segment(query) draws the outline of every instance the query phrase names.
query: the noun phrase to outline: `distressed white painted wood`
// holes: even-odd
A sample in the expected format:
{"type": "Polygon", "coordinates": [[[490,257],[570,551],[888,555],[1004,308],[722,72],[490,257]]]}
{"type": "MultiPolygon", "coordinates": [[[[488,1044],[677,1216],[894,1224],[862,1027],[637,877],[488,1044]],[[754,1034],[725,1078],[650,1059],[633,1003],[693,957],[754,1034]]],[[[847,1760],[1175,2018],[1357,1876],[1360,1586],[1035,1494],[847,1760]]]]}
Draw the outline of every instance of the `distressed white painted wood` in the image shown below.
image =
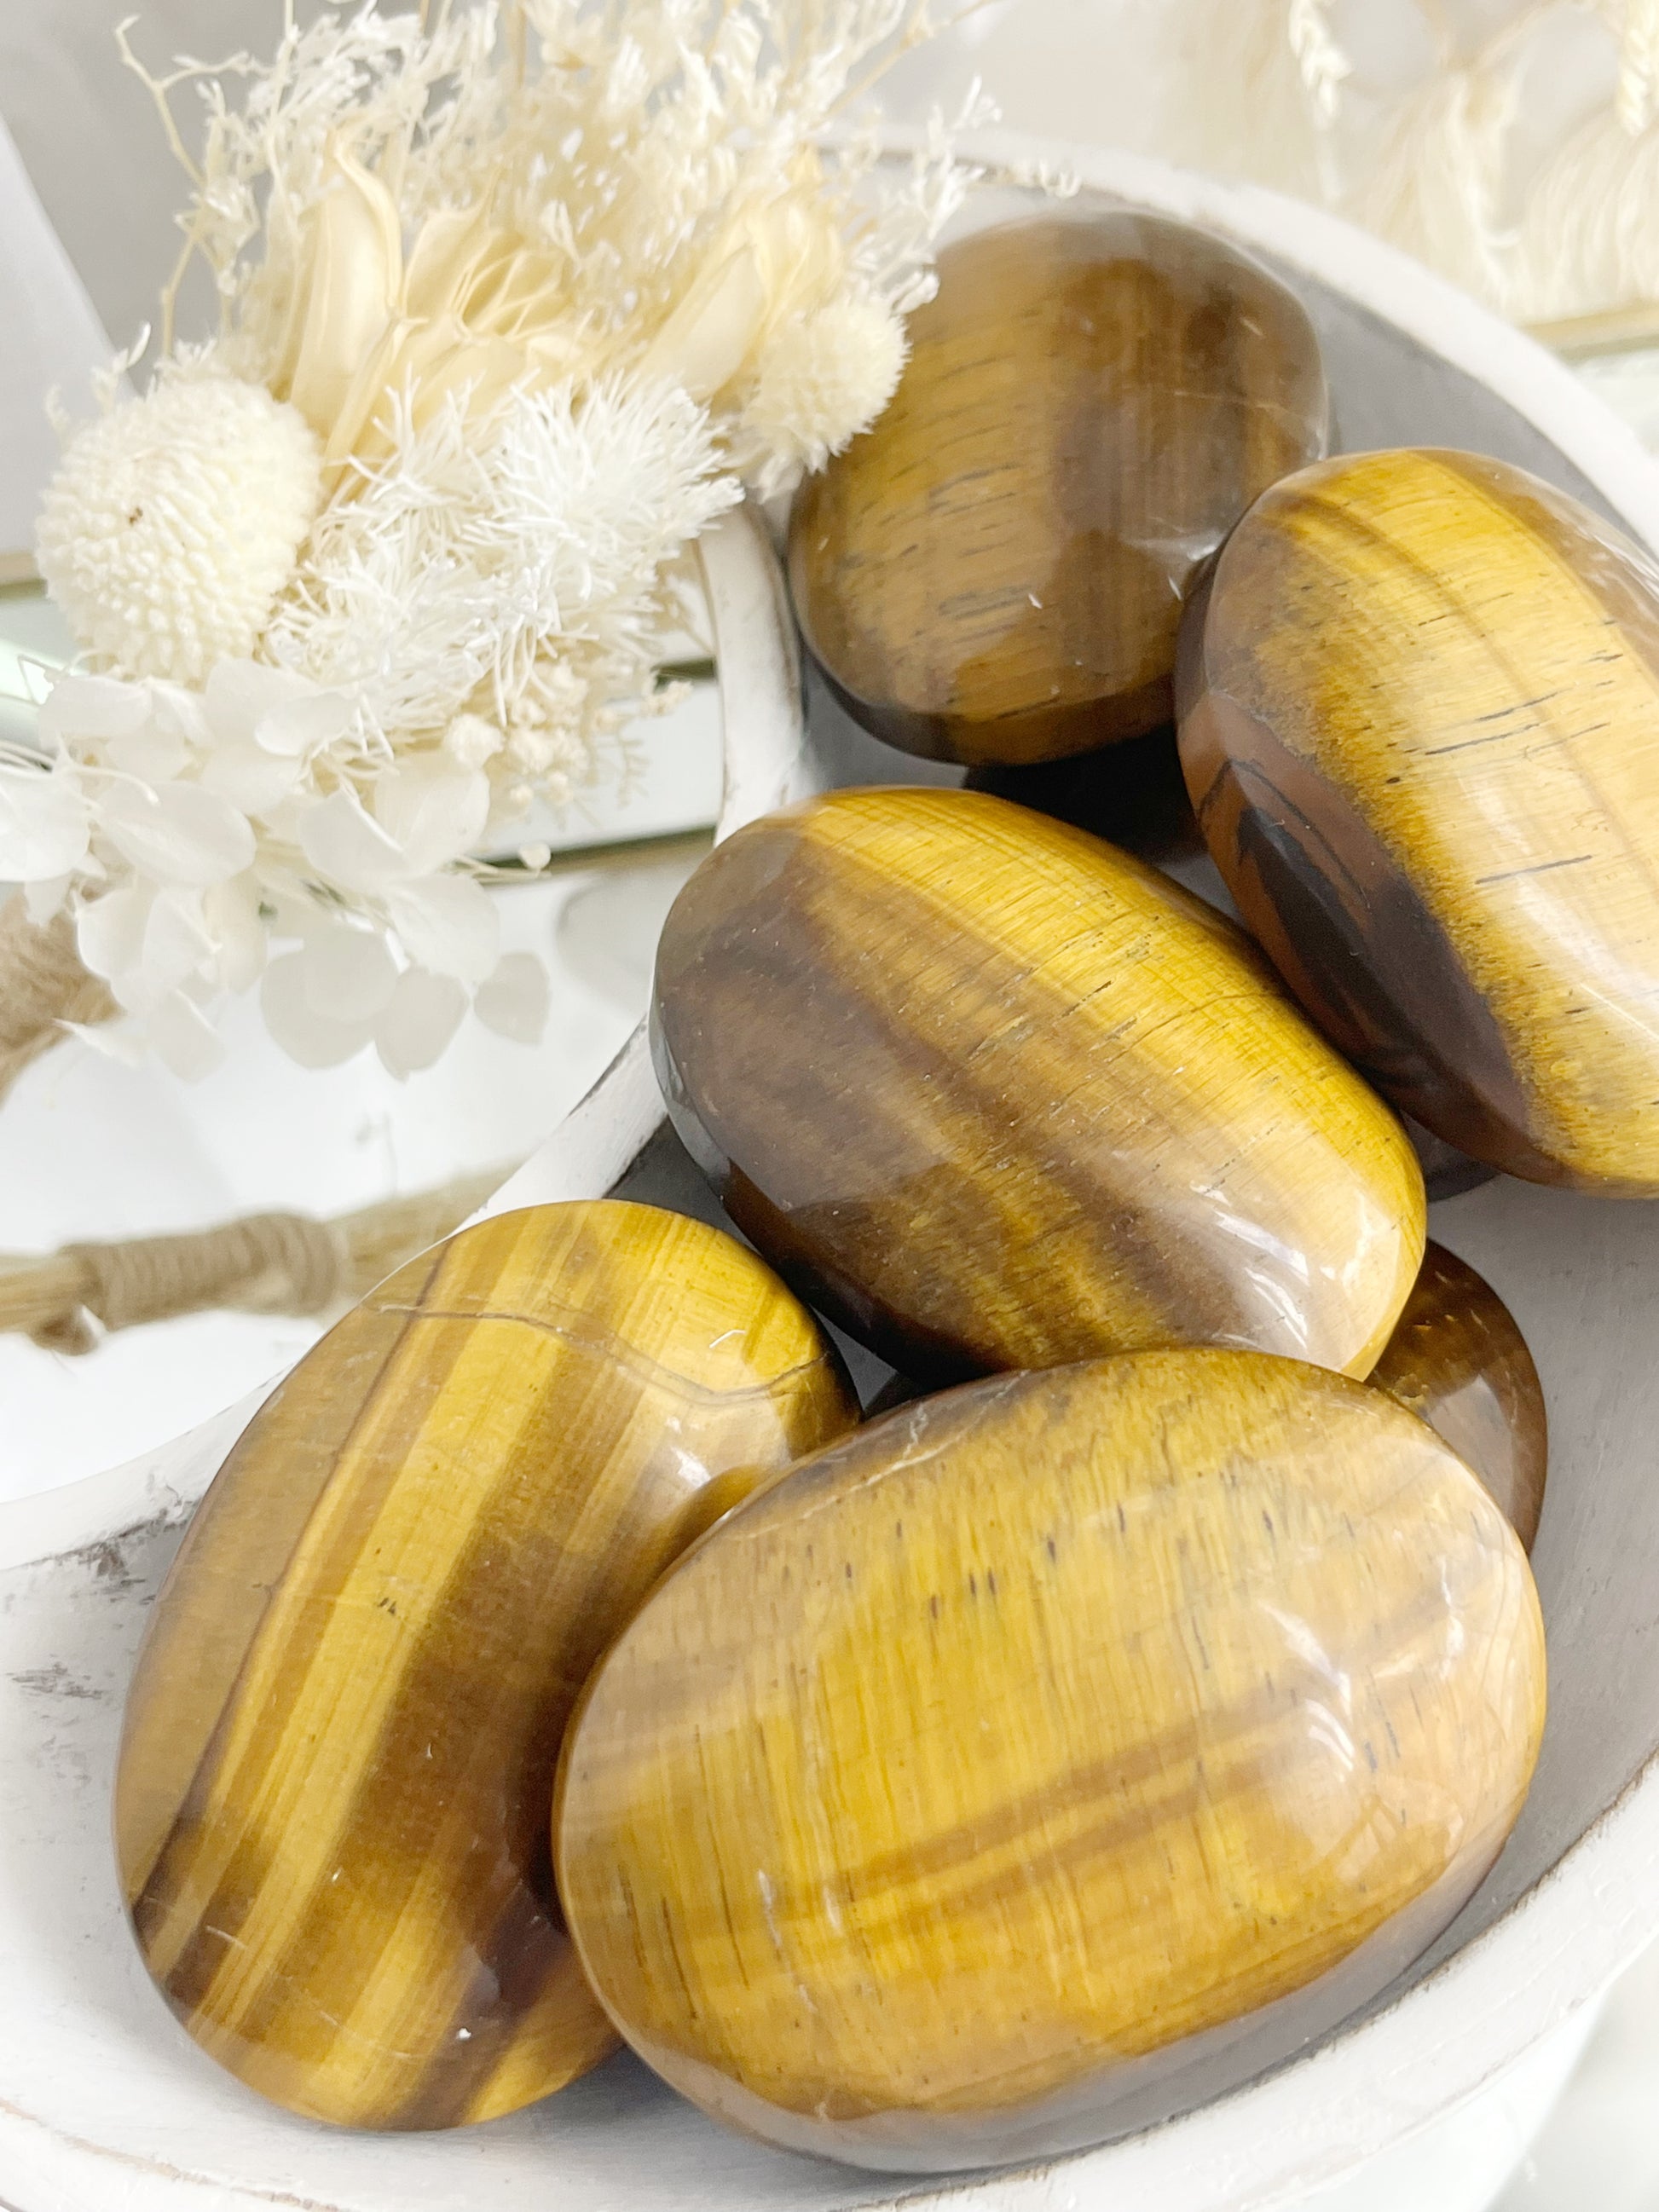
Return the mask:
{"type": "MultiPolygon", "coordinates": [[[[1536,1562],[1552,1644],[1552,1720],[1533,1800],[1494,1875],[1427,1961],[1364,2016],[1261,2081],[1121,2142],[1040,2167],[916,2187],[794,2159],[723,2133],[624,2058],[533,2112],[459,2135],[392,2138],[342,2136],[289,2118],[222,2075],[177,2031],[149,1988],[122,1924],[106,1833],[106,1796],[121,1692],[148,1601],[187,1512],[253,1401],[131,1468],[0,1510],[0,2205],[25,2212],[241,2212],[274,2205],[314,2212],[834,2212],[902,2202],[915,2212],[1252,2212],[1293,2203],[1322,2212],[1476,2212],[1521,2154],[1605,1985],[1659,1927],[1659,1212],[1536,1191],[1504,1181],[1438,1208],[1434,1231],[1497,1281],[1537,1349],[1551,1405],[1556,1452],[1536,1562]]],[[[1582,494],[1659,544],[1659,470],[1556,362],[1399,255],[1316,211],[1127,158],[1080,150],[1073,161],[1089,189],[1201,222],[1273,258],[1309,301],[1327,347],[1345,443],[1461,442],[1518,459],[1582,494]]],[[[765,538],[748,517],[729,520],[706,550],[727,709],[726,828],[827,778],[902,777],[908,764],[854,732],[821,701],[804,742],[793,649],[765,538]]],[[[499,1195],[494,1206],[605,1190],[618,1179],[659,1121],[642,1039],[635,1039],[585,1102],[499,1195]]]]}

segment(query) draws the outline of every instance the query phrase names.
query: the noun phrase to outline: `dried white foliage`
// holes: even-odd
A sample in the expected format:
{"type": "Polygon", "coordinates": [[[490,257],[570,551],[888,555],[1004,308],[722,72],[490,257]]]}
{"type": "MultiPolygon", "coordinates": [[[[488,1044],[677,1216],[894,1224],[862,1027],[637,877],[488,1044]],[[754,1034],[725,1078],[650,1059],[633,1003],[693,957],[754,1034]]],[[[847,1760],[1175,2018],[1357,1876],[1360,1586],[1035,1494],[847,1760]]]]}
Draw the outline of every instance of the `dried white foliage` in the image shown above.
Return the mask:
{"type": "Polygon", "coordinates": [[[785,325],[851,295],[900,315],[931,289],[931,242],[969,181],[939,140],[899,185],[878,177],[868,136],[831,143],[851,104],[890,58],[932,33],[926,0],[533,0],[453,9],[440,0],[432,27],[368,8],[287,33],[275,63],[254,71],[240,106],[228,104],[224,71],[203,80],[210,123],[185,245],[212,268],[224,309],[223,362],[299,405],[337,460],[382,449],[386,396],[411,382],[422,396],[470,386],[476,408],[520,380],[587,383],[610,373],[674,378],[727,430],[740,425],[766,341],[785,325]]]}
{"type": "Polygon", "coordinates": [[[1322,202],[1401,244],[1517,320],[1547,322],[1659,299],[1659,0],[1102,0],[1122,25],[1118,68],[1146,77],[1145,124],[1132,142],[1201,167],[1237,173],[1322,202]]]}
{"type": "Polygon", "coordinates": [[[1329,19],[1329,0],[1290,0],[1285,33],[1320,126],[1328,127],[1336,120],[1342,83],[1352,72],[1352,63],[1334,36],[1329,19]]]}
{"type": "Polygon", "coordinates": [[[497,814],[523,811],[513,793],[528,780],[562,801],[592,744],[651,708],[654,645],[672,619],[664,569],[679,549],[739,495],[736,480],[721,471],[709,417],[678,386],[607,378],[586,390],[515,388],[481,424],[454,392],[424,417],[401,396],[391,408],[387,453],[319,517],[294,590],[265,635],[266,657],[354,700],[357,714],[350,743],[368,772],[398,752],[410,732],[429,732],[495,779],[497,814]]]}
{"type": "Polygon", "coordinates": [[[807,316],[783,323],[758,350],[754,387],[744,411],[745,425],[764,456],[755,472],[763,498],[782,488],[802,471],[817,471],[884,408],[897,385],[907,354],[902,326],[890,311],[865,295],[854,294],[830,301],[807,316]]]}
{"type": "Polygon", "coordinates": [[[301,1060],[321,1066],[371,1041],[400,1074],[434,1057],[469,1004],[507,1035],[531,1035],[547,996],[520,957],[501,963],[482,850],[521,840],[532,801],[568,802],[635,718],[665,702],[653,681],[659,641],[681,605],[686,548],[748,486],[769,497],[866,427],[890,396],[903,360],[902,315],[932,291],[932,241],[969,185],[942,126],[896,177],[843,118],[885,64],[931,33],[927,0],[436,0],[412,14],[336,6],[301,30],[287,0],[276,53],[149,80],[191,186],[181,264],[164,305],[161,373],[143,399],[118,400],[69,447],[41,530],[45,568],[87,652],[86,672],[58,685],[42,715],[53,765],[0,758],[0,871],[27,884],[34,912],[74,911],[83,958],[176,1064],[199,1066],[214,997],[258,981],[271,1030],[301,1060]],[[206,347],[179,353],[171,301],[191,258],[212,270],[222,324],[206,347]],[[206,111],[204,154],[191,159],[173,105],[194,91],[206,111]]]}

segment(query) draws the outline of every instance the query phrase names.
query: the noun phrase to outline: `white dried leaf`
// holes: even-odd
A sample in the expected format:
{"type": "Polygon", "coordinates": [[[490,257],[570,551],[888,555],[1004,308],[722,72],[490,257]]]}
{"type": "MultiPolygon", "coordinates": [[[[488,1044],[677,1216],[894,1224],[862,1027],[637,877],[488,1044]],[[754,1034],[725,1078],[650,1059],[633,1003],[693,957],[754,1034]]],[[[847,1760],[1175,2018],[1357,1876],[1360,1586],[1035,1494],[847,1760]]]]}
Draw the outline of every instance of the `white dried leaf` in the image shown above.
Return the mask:
{"type": "Polygon", "coordinates": [[[77,949],[83,965],[93,974],[112,983],[137,967],[143,959],[144,934],[154,891],[149,884],[127,884],[82,904],[76,924],[77,949]]]}
{"type": "Polygon", "coordinates": [[[27,882],[22,889],[28,919],[38,927],[42,927],[62,910],[74,879],[71,875],[66,873],[52,878],[45,878],[27,882]]]}
{"type": "Polygon", "coordinates": [[[307,690],[303,694],[272,706],[259,716],[254,730],[255,743],[270,753],[303,758],[349,734],[357,718],[352,699],[338,690],[307,690]]]}
{"type": "Polygon", "coordinates": [[[481,984],[495,969],[499,953],[500,926],[496,903],[481,884],[465,875],[439,875],[388,889],[385,896],[387,913],[406,951],[416,964],[467,984],[481,984]]]}
{"type": "Polygon", "coordinates": [[[203,894],[203,915],[214,945],[213,979],[219,988],[236,994],[249,988],[263,972],[267,956],[266,930],[261,914],[258,879],[251,872],[224,884],[211,887],[203,894]]]}
{"type": "Polygon", "coordinates": [[[333,1021],[351,1024],[371,1022],[388,1005],[399,972],[382,935],[343,921],[325,924],[307,934],[302,951],[304,995],[310,1010],[333,1021]]]}
{"type": "Polygon", "coordinates": [[[147,1050],[147,1037],[143,1024],[130,1016],[94,1024],[62,1023],[61,1026],[66,1035],[77,1038],[102,1057],[128,1066],[142,1065],[147,1050]]]}
{"type": "MultiPolygon", "coordinates": [[[[201,893],[167,887],[152,900],[143,933],[137,979],[142,978],[144,995],[153,1006],[160,994],[157,987],[177,988],[210,961],[216,947],[204,920],[201,893]]],[[[135,1011],[143,1011],[135,997],[124,1000],[135,1011]]]]}
{"type": "Polygon", "coordinates": [[[260,1007],[267,1026],[276,1043],[302,1066],[317,1070],[344,1063],[370,1041],[367,1025],[333,1020],[313,1008],[307,987],[307,962],[303,951],[294,951],[270,962],[260,984],[260,1007]]]}
{"type": "Polygon", "coordinates": [[[489,782],[482,772],[458,769],[441,757],[389,770],[377,780],[374,788],[374,814],[377,823],[400,849],[407,875],[423,876],[464,856],[477,845],[489,813],[489,782]]]}
{"type": "Polygon", "coordinates": [[[309,696],[313,689],[303,678],[285,668],[270,666],[248,659],[223,659],[216,663],[208,677],[203,695],[205,708],[217,737],[252,742],[264,715],[294,701],[309,696]]]}
{"type": "Polygon", "coordinates": [[[52,744],[76,738],[99,740],[123,737],[143,728],[152,717],[152,702],[145,687],[99,676],[68,675],[55,682],[40,709],[38,726],[42,738],[52,744]]]}
{"type": "Polygon", "coordinates": [[[253,744],[227,740],[216,745],[204,764],[199,779],[203,787],[221,797],[244,814],[269,823],[275,811],[294,794],[302,781],[305,765],[298,758],[270,754],[253,744]]]}
{"type": "Polygon", "coordinates": [[[197,784],[179,782],[153,788],[137,781],[113,785],[101,795],[94,811],[98,828],[135,868],[153,879],[202,887],[225,881],[248,867],[255,857],[255,837],[246,816],[222,798],[197,784]]]}
{"type": "Polygon", "coordinates": [[[101,750],[105,759],[115,770],[151,784],[164,783],[178,776],[191,761],[191,748],[177,729],[167,729],[153,719],[140,729],[105,739],[101,750]]]}
{"type": "Polygon", "coordinates": [[[90,827],[89,808],[76,785],[68,775],[0,760],[0,879],[23,884],[55,878],[77,870],[88,854],[90,827]]]}
{"type": "Polygon", "coordinates": [[[392,1075],[401,1080],[434,1064],[450,1042],[466,1010],[466,993],[455,981],[412,967],[400,976],[390,1003],[375,1027],[375,1044],[382,1062],[392,1075]]]}
{"type": "Polygon", "coordinates": [[[407,859],[399,843],[368,814],[353,792],[343,787],[315,804],[306,807],[296,825],[299,842],[307,860],[324,880],[349,891],[374,892],[407,872],[407,859]]]}
{"type": "Polygon", "coordinates": [[[508,1039],[531,1046],[541,1042],[550,1012],[550,981],[544,963],[535,954],[522,951],[506,953],[474,996],[474,1011],[487,1027],[508,1039]]]}
{"type": "Polygon", "coordinates": [[[149,1042],[170,1070],[185,1082],[198,1082],[221,1065],[226,1057],[226,1046],[201,1008],[185,992],[176,991],[167,995],[149,1014],[146,1026],[149,1042]]]}

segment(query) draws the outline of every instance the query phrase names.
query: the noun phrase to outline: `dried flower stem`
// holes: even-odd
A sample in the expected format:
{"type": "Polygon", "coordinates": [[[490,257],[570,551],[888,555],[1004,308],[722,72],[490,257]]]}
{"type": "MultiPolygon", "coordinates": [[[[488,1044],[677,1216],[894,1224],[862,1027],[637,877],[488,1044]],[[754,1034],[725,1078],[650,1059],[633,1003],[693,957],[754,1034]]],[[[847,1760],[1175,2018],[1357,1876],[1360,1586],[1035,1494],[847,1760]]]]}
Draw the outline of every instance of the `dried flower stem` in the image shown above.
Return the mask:
{"type": "Polygon", "coordinates": [[[252,1215],[216,1228],[116,1243],[79,1243],[43,1256],[0,1255],[0,1332],[26,1334],[44,1348],[75,1355],[92,1351],[99,1340],[88,1320],[111,1331],[218,1309],[303,1316],[322,1313],[360,1297],[394,1268],[453,1231],[493,1194],[513,1170],[500,1168],[462,1176],[437,1189],[391,1199],[330,1221],[287,1212],[252,1215]]]}

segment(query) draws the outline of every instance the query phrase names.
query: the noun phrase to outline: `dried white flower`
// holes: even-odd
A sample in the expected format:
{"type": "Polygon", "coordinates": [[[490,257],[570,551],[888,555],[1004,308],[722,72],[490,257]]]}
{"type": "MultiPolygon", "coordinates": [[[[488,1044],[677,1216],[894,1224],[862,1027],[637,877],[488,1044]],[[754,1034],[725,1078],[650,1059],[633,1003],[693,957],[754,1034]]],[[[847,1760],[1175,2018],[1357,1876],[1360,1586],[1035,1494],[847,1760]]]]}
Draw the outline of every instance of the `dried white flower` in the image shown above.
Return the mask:
{"type": "Polygon", "coordinates": [[[267,626],[321,501],[320,447],[303,419],[263,387],[224,374],[164,375],[144,398],[119,403],[82,430],[70,445],[45,497],[38,533],[41,570],[75,636],[97,665],[129,675],[199,685],[218,659],[251,655],[267,626]]]}
{"type": "MultiPolygon", "coordinates": [[[[1116,101],[1104,127],[1115,143],[1311,198],[1388,239],[1516,321],[1549,323],[1650,302],[1659,296],[1659,227],[1651,219],[1659,179],[1659,0],[1493,0],[1479,5],[1424,0],[1091,0],[1116,83],[1138,88],[1134,100],[1116,101]]],[[[993,44],[1019,37],[1017,10],[992,33],[993,44]]]]}
{"type": "Polygon", "coordinates": [[[1329,19],[1330,0],[1289,0],[1286,34],[1320,125],[1328,126],[1338,115],[1343,83],[1352,73],[1352,64],[1333,33],[1329,19]]]}
{"type": "MultiPolygon", "coordinates": [[[[710,414],[717,435],[743,413],[763,348],[784,328],[847,297],[906,311],[931,290],[932,242],[969,182],[940,125],[904,175],[876,177],[877,144],[842,129],[847,109],[884,65],[935,30],[924,0],[483,0],[415,16],[328,11],[303,31],[290,25],[270,66],[241,65],[249,88],[237,109],[211,72],[182,65],[167,85],[203,78],[209,137],[185,234],[212,270],[225,309],[218,358],[294,403],[325,440],[332,468],[384,459],[400,401],[413,429],[453,394],[482,419],[514,391],[581,386],[616,374],[677,384],[710,414]]],[[[750,444],[756,471],[779,458],[750,444]]],[[[979,118],[976,87],[963,121],[979,118]]]]}
{"type": "Polygon", "coordinates": [[[867,296],[839,295],[807,317],[783,321],[760,351],[754,387],[744,410],[744,423],[768,456],[757,472],[763,497],[786,488],[804,471],[816,471],[874,421],[893,396],[908,353],[903,325],[890,307],[867,296]]]}
{"type": "Polygon", "coordinates": [[[70,675],[53,688],[41,720],[58,752],[49,769],[21,755],[0,756],[0,865],[27,885],[48,887],[50,913],[74,884],[79,953],[131,1018],[107,1042],[117,1050],[139,1036],[184,1073],[207,1065],[203,1007],[265,977],[262,1002],[273,1035],[305,1066],[325,1066],[374,1043],[388,1066],[404,1075],[435,1058],[470,1003],[505,1034],[527,1036],[547,995],[526,988],[521,955],[501,957],[497,906],[468,866],[493,801],[483,769],[439,749],[363,765],[358,722],[343,697],[286,670],[222,661],[200,696],[161,683],[70,675]],[[298,948],[267,961],[269,945],[299,939],[298,948]]]}
{"type": "Polygon", "coordinates": [[[506,741],[500,728],[480,715],[465,713],[452,725],[444,740],[445,753],[459,765],[471,769],[483,768],[502,750],[506,741]]]}
{"type": "Polygon", "coordinates": [[[580,395],[570,387],[512,393],[484,428],[454,393],[421,422],[403,404],[392,410],[387,454],[320,516],[292,592],[269,629],[266,649],[284,665],[358,703],[363,738],[386,758],[412,742],[439,744],[465,717],[511,734],[507,744],[482,750],[475,764],[502,778],[591,761],[616,717],[647,711],[657,639],[667,621],[659,573],[678,550],[741,495],[719,465],[708,418],[681,389],[607,378],[580,395]]]}

